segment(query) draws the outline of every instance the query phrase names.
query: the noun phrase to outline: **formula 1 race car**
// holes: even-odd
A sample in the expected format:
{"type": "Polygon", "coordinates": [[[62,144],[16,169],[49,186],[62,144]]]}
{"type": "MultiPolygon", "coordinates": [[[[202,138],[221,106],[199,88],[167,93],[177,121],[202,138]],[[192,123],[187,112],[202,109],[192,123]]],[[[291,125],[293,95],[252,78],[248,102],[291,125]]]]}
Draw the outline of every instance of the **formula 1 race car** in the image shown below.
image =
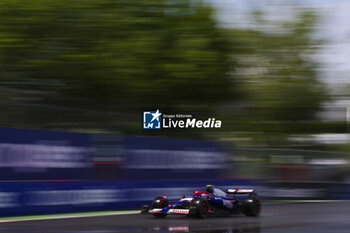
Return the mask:
{"type": "Polygon", "coordinates": [[[206,191],[194,191],[193,197],[187,198],[184,196],[179,200],[170,204],[166,196],[156,197],[153,201],[151,208],[147,205],[142,206],[141,214],[151,213],[156,217],[165,217],[169,214],[181,214],[201,218],[205,218],[211,215],[229,215],[235,213],[242,213],[247,216],[258,216],[261,210],[261,205],[256,192],[252,189],[239,189],[235,188],[227,189],[226,192],[214,187],[213,185],[207,185],[206,191]]]}

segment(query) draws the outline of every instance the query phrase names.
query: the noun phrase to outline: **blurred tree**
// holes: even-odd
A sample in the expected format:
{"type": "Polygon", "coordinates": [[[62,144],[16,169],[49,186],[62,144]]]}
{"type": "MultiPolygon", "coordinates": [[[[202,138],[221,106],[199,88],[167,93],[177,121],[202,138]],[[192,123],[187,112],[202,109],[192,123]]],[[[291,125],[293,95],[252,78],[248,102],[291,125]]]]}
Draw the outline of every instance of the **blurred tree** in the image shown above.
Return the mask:
{"type": "Polygon", "coordinates": [[[17,0],[5,0],[0,2],[0,59],[1,105],[9,110],[2,118],[2,125],[57,128],[71,128],[116,129],[127,130],[133,123],[134,129],[139,129],[139,119],[131,118],[140,114],[140,108],[159,106],[174,108],[190,106],[198,108],[211,105],[230,98],[232,81],[230,79],[231,60],[229,43],[213,18],[213,9],[200,1],[174,0],[100,0],[96,1],[70,0],[29,0],[25,2],[17,0]]]}
{"type": "Polygon", "coordinates": [[[233,130],[231,135],[237,134],[241,137],[253,137],[255,146],[258,140],[263,146],[267,145],[271,146],[276,145],[288,144],[288,138],[291,134],[300,133],[312,133],[319,132],[320,123],[314,123],[318,120],[316,114],[321,110],[323,102],[329,98],[324,84],[319,81],[316,73],[317,65],[313,60],[312,54],[321,42],[312,38],[316,20],[316,15],[309,11],[301,11],[296,18],[287,22],[282,22],[267,23],[261,16],[257,18],[254,12],[257,28],[252,30],[232,29],[228,30],[233,42],[234,56],[238,63],[235,74],[243,96],[240,101],[240,107],[235,111],[229,111],[226,117],[230,117],[233,130]]]}
{"type": "MultiPolygon", "coordinates": [[[[185,109],[191,113],[196,110],[205,110],[201,117],[220,117],[223,121],[223,137],[246,136],[269,143],[269,141],[284,140],[291,134],[307,129],[326,97],[324,86],[317,80],[316,67],[309,55],[318,44],[310,36],[315,24],[315,15],[309,12],[302,12],[300,16],[279,28],[271,27],[262,21],[264,15],[254,12],[258,28],[249,30],[220,28],[213,16],[213,9],[199,0],[97,0],[93,1],[75,0],[29,0],[25,2],[18,0],[2,0],[0,5],[0,105],[3,111],[0,117],[0,125],[22,127],[100,130],[119,130],[125,133],[140,133],[141,123],[141,109],[169,108],[174,110],[185,109]]],[[[202,130],[181,131],[205,137],[202,130]]],[[[210,137],[220,137],[216,130],[210,137]]]]}

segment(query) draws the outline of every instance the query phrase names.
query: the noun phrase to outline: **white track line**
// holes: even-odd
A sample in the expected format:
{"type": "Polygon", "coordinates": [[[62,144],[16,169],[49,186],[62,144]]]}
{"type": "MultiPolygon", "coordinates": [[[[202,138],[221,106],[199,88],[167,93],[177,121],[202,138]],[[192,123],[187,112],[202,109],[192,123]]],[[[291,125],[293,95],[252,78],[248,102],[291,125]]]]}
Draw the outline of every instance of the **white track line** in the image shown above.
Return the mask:
{"type": "Polygon", "coordinates": [[[50,216],[34,218],[13,219],[7,219],[1,220],[0,218],[0,223],[13,222],[33,221],[42,220],[47,220],[64,219],[77,218],[96,217],[104,216],[123,215],[127,215],[138,214],[141,212],[137,210],[133,210],[135,211],[127,211],[112,213],[91,214],[86,215],[82,214],[81,215],[63,216],[50,216]]]}

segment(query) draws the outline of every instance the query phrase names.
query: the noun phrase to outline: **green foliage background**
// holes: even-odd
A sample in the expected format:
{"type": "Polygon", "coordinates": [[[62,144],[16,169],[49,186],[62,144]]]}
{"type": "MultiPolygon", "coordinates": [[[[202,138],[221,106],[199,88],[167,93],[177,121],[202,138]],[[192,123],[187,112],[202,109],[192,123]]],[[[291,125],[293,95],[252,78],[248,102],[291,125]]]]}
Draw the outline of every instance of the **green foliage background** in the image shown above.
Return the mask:
{"type": "MultiPolygon", "coordinates": [[[[308,56],[320,44],[309,37],[315,25],[315,14],[303,10],[296,19],[284,24],[283,30],[237,29],[222,28],[215,18],[213,8],[201,1],[169,0],[100,0],[96,1],[70,0],[55,1],[51,0],[5,0],[0,2],[0,106],[3,110],[0,119],[1,126],[87,131],[116,132],[127,134],[141,134],[141,110],[145,108],[164,108],[184,112],[199,111],[203,118],[214,117],[223,120],[223,129],[214,131],[195,130],[183,132],[161,132],[167,136],[181,136],[217,139],[246,137],[269,144],[285,143],[289,135],[305,130],[305,133],[319,132],[321,123],[317,121],[316,114],[324,101],[328,99],[327,91],[322,83],[317,80],[316,66],[308,56]]],[[[262,21],[257,21],[258,26],[267,23],[262,21]]]]}

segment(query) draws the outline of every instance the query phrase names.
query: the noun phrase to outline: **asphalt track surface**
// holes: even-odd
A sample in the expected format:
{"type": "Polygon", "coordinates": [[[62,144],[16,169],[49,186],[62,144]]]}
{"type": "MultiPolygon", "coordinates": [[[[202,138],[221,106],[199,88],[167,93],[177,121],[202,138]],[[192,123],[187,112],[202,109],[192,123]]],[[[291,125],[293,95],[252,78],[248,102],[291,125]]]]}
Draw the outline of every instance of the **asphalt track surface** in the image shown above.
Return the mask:
{"type": "Polygon", "coordinates": [[[227,232],[242,233],[289,233],[293,232],[314,233],[336,233],[340,232],[345,233],[350,233],[350,202],[326,202],[324,203],[276,204],[263,206],[263,210],[260,217],[256,218],[237,215],[229,217],[210,217],[206,219],[194,219],[183,216],[169,216],[164,219],[157,219],[150,215],[128,215],[108,216],[81,218],[46,220],[42,220],[19,222],[12,222],[0,223],[0,232],[39,233],[103,233],[126,232],[195,232],[202,233],[206,232],[221,233],[227,232]]]}

